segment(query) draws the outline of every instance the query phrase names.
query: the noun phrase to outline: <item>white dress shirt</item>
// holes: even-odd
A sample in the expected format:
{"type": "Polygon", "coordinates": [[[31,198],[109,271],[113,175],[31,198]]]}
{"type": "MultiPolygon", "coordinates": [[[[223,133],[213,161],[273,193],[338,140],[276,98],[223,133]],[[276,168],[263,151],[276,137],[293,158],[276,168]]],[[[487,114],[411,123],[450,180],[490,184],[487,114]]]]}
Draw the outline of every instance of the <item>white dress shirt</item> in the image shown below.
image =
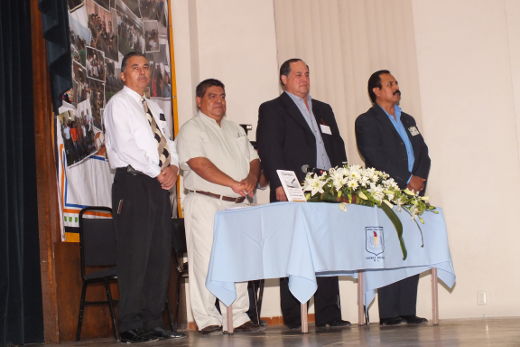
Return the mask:
{"type": "MultiPolygon", "coordinates": [[[[146,118],[142,102],[142,96],[126,86],[109,100],[104,110],[105,144],[110,165],[113,169],[130,165],[135,169],[153,178],[160,174],[158,144],[154,137],[153,132],[146,118]]],[[[165,119],[161,120],[160,115],[164,113],[159,106],[150,99],[146,99],[149,108],[159,128],[166,139],[171,157],[171,165],[178,166],[178,157],[174,141],[172,141],[168,125],[165,119]]]]}
{"type": "Polygon", "coordinates": [[[211,161],[216,167],[236,181],[240,181],[246,178],[250,169],[250,162],[258,158],[257,152],[251,145],[243,128],[235,123],[224,118],[219,124],[213,119],[199,111],[197,115],[183,125],[177,136],[177,144],[179,151],[179,158],[184,180],[184,188],[191,190],[197,190],[210,192],[231,197],[240,197],[231,188],[210,182],[201,177],[191,169],[187,163],[191,158],[204,157],[211,161]]]}

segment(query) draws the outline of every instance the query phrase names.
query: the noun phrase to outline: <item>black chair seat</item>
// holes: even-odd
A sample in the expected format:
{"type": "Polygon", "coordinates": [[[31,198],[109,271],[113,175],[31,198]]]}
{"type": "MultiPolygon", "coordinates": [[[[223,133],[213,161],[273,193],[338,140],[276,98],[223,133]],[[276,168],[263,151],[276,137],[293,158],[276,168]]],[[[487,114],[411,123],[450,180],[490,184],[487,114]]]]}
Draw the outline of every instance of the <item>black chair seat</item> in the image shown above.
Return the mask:
{"type": "Polygon", "coordinates": [[[103,280],[106,278],[110,280],[117,280],[117,268],[115,267],[109,267],[111,268],[102,269],[97,271],[93,271],[85,275],[84,279],[92,281],[93,280],[103,280]]]}

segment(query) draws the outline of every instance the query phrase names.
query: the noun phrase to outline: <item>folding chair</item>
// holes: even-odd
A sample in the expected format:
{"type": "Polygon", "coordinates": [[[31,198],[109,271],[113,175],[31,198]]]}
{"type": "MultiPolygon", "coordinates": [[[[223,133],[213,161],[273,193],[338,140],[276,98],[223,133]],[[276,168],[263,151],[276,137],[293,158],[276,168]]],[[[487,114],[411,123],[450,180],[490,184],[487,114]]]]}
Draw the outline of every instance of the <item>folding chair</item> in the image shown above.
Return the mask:
{"type": "Polygon", "coordinates": [[[178,329],[179,321],[180,294],[180,290],[182,282],[182,280],[188,278],[188,263],[183,261],[183,255],[187,252],[185,231],[184,222],[184,218],[172,218],[172,247],[175,252],[176,266],[176,272],[177,276],[176,283],[176,303],[174,323],[175,329],[178,329]]]}
{"type": "Polygon", "coordinates": [[[82,287],[76,335],[76,340],[80,341],[82,324],[85,306],[92,305],[108,305],[112,321],[113,334],[116,340],[119,340],[119,334],[115,315],[114,306],[118,301],[113,299],[110,287],[111,282],[117,281],[116,260],[116,241],[115,230],[113,226],[112,213],[111,208],[94,206],[85,208],[80,211],[79,218],[80,250],[82,287]],[[105,290],[107,300],[103,301],[85,301],[87,287],[94,283],[103,283],[105,290]],[[85,218],[86,212],[95,218],[85,218]]]}

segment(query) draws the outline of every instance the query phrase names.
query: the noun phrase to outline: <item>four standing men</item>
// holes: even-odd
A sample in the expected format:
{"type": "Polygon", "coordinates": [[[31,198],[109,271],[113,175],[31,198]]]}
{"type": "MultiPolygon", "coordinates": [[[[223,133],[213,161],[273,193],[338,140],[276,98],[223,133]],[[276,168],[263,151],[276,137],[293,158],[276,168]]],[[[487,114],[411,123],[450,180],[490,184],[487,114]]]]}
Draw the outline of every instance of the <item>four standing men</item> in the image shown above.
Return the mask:
{"type": "MultiPolygon", "coordinates": [[[[341,137],[330,105],[311,98],[309,69],[306,63],[300,59],[290,59],[282,64],[280,70],[280,79],[285,92],[275,99],[264,103],[260,106],[257,130],[257,142],[263,170],[270,182],[271,193],[270,198],[271,202],[288,200],[275,170],[293,170],[300,181],[304,179],[308,169],[327,169],[341,164],[347,160],[344,143],[341,137]]],[[[341,320],[338,277],[317,277],[318,288],[314,296],[317,327],[341,327],[351,325],[348,321],[341,320]]],[[[280,279],[281,306],[284,322],[289,328],[298,328],[301,324],[300,302],[290,293],[288,286],[288,278],[280,279]]]]}
{"type": "MultiPolygon", "coordinates": [[[[399,104],[401,94],[397,81],[388,70],[380,70],[371,75],[368,82],[368,92],[373,105],[368,111],[357,118],[355,126],[357,145],[367,167],[373,167],[378,170],[385,171],[394,179],[401,189],[407,188],[423,194],[430,167],[430,160],[425,142],[417,127],[413,117],[401,111],[399,104]]],[[[379,312],[381,325],[418,324],[427,322],[426,318],[416,317],[416,300],[419,275],[415,275],[379,289],[379,312]]]]}
{"type": "Polygon", "coordinates": [[[159,106],[144,96],[150,81],[149,63],[145,56],[139,53],[131,52],[123,58],[120,77],[125,85],[123,89],[113,96],[107,104],[104,113],[104,122],[106,133],[105,142],[109,161],[112,168],[116,169],[112,190],[113,213],[117,239],[117,261],[120,296],[119,307],[119,327],[121,341],[127,343],[142,342],[159,339],[184,337],[184,334],[166,331],[162,327],[162,313],[165,307],[171,260],[171,231],[170,222],[172,210],[169,198],[169,191],[175,184],[178,172],[178,160],[174,145],[163,113],[159,106]]]}
{"type": "MultiPolygon", "coordinates": [[[[171,213],[169,190],[175,185],[179,165],[184,172],[185,201],[184,206],[189,267],[191,305],[194,318],[202,334],[220,332],[226,320],[216,308],[215,298],[205,287],[213,236],[213,218],[218,210],[247,205],[246,197],[253,197],[260,171],[260,162],[243,129],[225,118],[226,104],[224,85],[216,79],[203,80],[196,88],[197,115],[184,124],[178,135],[179,160],[162,111],[154,102],[143,96],[150,82],[149,63],[143,54],[132,52],[123,57],[121,72],[124,88],[110,99],[104,114],[107,152],[110,164],[116,171],[112,192],[114,219],[118,242],[117,256],[121,299],[119,304],[121,341],[130,343],[185,336],[179,333],[166,331],[161,326],[170,269],[170,223],[171,213]]],[[[347,161],[344,143],[341,137],[330,105],[311,98],[309,68],[302,59],[291,59],[281,64],[280,78],[284,91],[279,97],[260,105],[257,132],[258,148],[264,171],[270,182],[272,201],[287,201],[276,170],[293,170],[302,181],[309,168],[326,170],[347,161]]],[[[387,69],[373,73],[368,82],[368,90],[373,107],[356,119],[356,134],[357,144],[367,166],[387,172],[401,187],[423,193],[430,166],[427,146],[412,117],[399,109],[400,93],[397,82],[387,69]]],[[[379,289],[380,325],[417,324],[428,321],[415,315],[418,275],[379,289]]],[[[316,326],[344,327],[351,324],[341,319],[338,277],[318,277],[318,288],[315,294],[316,326]]],[[[236,332],[256,332],[260,327],[250,321],[246,313],[249,306],[246,283],[237,283],[237,299],[233,306],[233,323],[236,332]]],[[[300,324],[300,304],[290,293],[287,278],[280,280],[281,304],[285,324],[290,328],[298,328],[300,324]]]]}

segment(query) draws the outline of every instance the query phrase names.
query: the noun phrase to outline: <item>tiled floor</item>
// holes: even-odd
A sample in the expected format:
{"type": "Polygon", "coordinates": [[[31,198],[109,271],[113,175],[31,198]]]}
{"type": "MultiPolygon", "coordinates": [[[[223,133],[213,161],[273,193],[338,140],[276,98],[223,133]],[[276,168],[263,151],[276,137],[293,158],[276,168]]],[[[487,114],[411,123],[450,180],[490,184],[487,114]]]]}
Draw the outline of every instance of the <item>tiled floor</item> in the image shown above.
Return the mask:
{"type": "MultiPolygon", "coordinates": [[[[452,320],[442,320],[439,326],[404,326],[388,328],[381,328],[376,324],[361,327],[355,326],[347,329],[316,332],[313,326],[310,326],[310,334],[303,334],[290,332],[281,327],[269,327],[262,333],[247,335],[217,335],[206,337],[192,331],[188,332],[188,337],[180,340],[167,340],[151,343],[136,344],[135,346],[145,346],[149,347],[168,346],[249,346],[253,347],[268,346],[282,346],[286,347],[299,346],[441,346],[469,346],[473,347],[486,346],[520,346],[520,318],[496,318],[492,319],[452,320]]],[[[98,339],[58,344],[32,345],[33,346],[95,346],[110,347],[123,345],[111,339],[98,339]]]]}

